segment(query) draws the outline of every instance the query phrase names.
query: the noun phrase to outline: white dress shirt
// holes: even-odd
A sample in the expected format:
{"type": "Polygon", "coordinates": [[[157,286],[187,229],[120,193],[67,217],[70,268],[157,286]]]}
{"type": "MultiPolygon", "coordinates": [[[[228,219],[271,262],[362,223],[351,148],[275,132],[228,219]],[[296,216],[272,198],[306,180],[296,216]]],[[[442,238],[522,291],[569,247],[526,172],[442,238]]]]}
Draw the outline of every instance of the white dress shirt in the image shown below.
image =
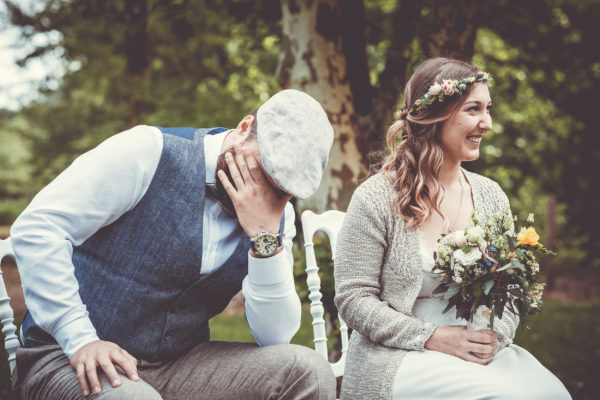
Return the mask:
{"type": "MultiPolygon", "coordinates": [[[[96,331],[80,298],[72,260],[73,246],[80,245],[98,230],[110,224],[137,205],[150,185],[160,159],[163,143],[162,133],[156,127],[138,126],[108,139],[92,150],[80,156],[50,184],[40,191],[11,227],[11,238],[24,290],[26,304],[36,323],[54,337],[69,358],[84,345],[98,339],[96,331]]],[[[255,258],[248,254],[248,273],[243,282],[247,321],[251,332],[259,345],[288,343],[300,325],[300,303],[295,288],[293,274],[292,240],[295,236],[294,211],[289,202],[285,207],[284,251],[269,258],[255,258]]],[[[237,220],[224,211],[219,203],[206,196],[203,220],[203,247],[201,273],[206,273],[221,266],[233,253],[242,229],[237,220]]],[[[205,136],[205,163],[207,183],[214,183],[216,164],[226,133],[205,136]]]]}

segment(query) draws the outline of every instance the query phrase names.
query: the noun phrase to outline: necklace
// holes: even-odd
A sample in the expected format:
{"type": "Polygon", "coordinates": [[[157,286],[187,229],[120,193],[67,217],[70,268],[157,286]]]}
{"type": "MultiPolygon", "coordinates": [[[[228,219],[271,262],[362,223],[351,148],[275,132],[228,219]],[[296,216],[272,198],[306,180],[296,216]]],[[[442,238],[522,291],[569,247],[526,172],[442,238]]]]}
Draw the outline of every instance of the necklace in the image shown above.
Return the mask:
{"type": "Polygon", "coordinates": [[[454,223],[450,224],[448,228],[451,233],[455,230],[454,228],[457,223],[462,211],[462,205],[463,201],[464,189],[461,176],[459,174],[458,180],[460,187],[460,193],[459,206],[457,212],[457,213],[454,219],[454,223]]]}

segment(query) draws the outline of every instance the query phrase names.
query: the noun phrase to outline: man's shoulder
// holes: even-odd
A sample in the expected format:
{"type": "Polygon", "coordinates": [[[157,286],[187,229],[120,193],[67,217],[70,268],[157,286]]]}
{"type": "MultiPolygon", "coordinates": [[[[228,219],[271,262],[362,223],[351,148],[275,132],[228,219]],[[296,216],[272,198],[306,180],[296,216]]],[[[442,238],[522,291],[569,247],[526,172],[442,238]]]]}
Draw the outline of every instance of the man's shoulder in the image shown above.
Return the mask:
{"type": "Polygon", "coordinates": [[[159,131],[164,135],[169,135],[191,140],[194,140],[197,136],[212,135],[217,134],[225,131],[228,129],[222,127],[204,128],[182,127],[167,127],[157,126],[153,128],[160,130],[159,131]]]}

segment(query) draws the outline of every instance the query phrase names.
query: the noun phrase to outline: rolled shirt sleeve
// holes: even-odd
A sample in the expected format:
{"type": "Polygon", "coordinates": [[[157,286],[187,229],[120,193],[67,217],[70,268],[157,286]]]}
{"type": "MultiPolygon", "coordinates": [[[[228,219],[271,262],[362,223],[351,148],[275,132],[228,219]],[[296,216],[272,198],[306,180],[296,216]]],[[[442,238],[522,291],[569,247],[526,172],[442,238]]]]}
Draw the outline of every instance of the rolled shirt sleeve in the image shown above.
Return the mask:
{"type": "Polygon", "coordinates": [[[243,283],[243,292],[246,310],[245,314],[251,333],[260,346],[288,343],[299,328],[301,310],[299,297],[296,293],[293,272],[293,257],[292,250],[293,242],[296,232],[294,222],[295,217],[292,205],[288,203],[285,209],[285,220],[283,245],[285,249],[276,255],[268,258],[255,258],[248,254],[248,274],[243,283]]]}
{"type": "Polygon", "coordinates": [[[98,230],[110,224],[135,206],[144,195],[155,173],[162,150],[162,136],[156,127],[138,126],[111,137],[92,150],[80,156],[64,171],[38,194],[14,223],[10,233],[28,309],[37,325],[54,337],[69,358],[84,345],[98,339],[95,329],[88,316],[86,306],[82,303],[72,261],[73,247],[80,245],[98,230]]]}

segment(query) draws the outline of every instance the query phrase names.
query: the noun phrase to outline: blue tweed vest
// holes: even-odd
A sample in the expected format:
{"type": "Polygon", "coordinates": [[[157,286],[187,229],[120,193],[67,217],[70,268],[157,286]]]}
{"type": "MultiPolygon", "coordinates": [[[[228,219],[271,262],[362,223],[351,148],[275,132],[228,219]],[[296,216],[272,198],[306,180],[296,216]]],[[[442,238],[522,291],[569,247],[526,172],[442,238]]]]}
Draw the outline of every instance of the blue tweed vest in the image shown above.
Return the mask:
{"type": "MultiPolygon", "coordinates": [[[[152,361],[173,359],[185,353],[198,344],[210,340],[208,320],[223,310],[234,295],[240,290],[243,279],[247,274],[248,237],[244,234],[231,257],[219,268],[208,274],[200,274],[202,254],[203,215],[206,185],[204,151],[204,135],[222,132],[224,129],[161,128],[165,143],[155,175],[146,193],[138,204],[112,224],[101,229],[73,251],[73,261],[81,298],[89,312],[89,316],[101,339],[115,342],[136,357],[152,361]]],[[[23,325],[26,348],[54,342],[52,337],[37,327],[28,312],[23,325]]]]}

